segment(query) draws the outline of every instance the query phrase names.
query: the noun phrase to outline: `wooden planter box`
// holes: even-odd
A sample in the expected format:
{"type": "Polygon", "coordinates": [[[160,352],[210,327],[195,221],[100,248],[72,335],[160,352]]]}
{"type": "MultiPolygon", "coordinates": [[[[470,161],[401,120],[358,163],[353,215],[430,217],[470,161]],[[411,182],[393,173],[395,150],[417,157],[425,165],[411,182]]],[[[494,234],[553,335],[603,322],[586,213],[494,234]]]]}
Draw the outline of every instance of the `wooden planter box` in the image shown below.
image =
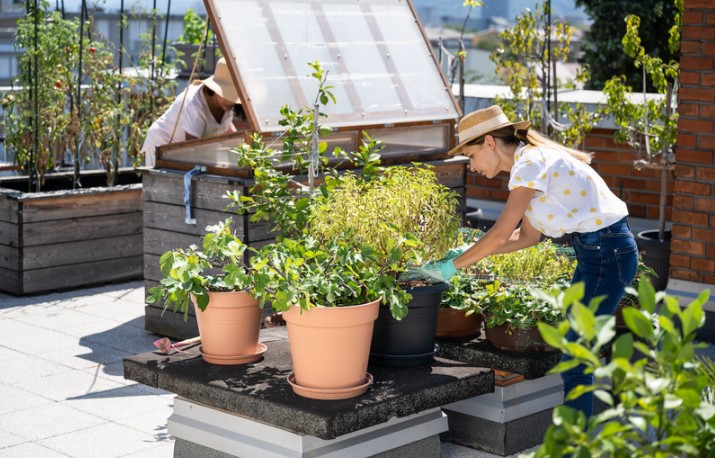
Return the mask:
{"type": "Polygon", "coordinates": [[[96,284],[142,278],[142,185],[133,171],[123,175],[122,182],[136,182],[113,187],[91,186],[92,182],[103,183],[103,174],[83,176],[82,183],[85,187],[77,190],[61,190],[70,182],[66,175],[47,177],[47,191],[36,193],[23,192],[27,187],[27,179],[13,177],[0,180],[0,291],[16,295],[33,294],[87,286],[96,284]]]}
{"type": "MultiPolygon", "coordinates": [[[[274,241],[275,235],[269,231],[271,225],[266,222],[256,223],[249,221],[249,215],[239,215],[233,210],[226,210],[229,200],[222,197],[230,190],[246,194],[253,183],[251,179],[205,174],[193,176],[191,188],[192,216],[197,220],[195,225],[185,223],[186,212],[183,199],[184,193],[184,171],[162,169],[152,169],[143,174],[144,194],[144,273],[145,291],[158,284],[162,277],[158,260],[163,253],[179,247],[187,247],[193,244],[200,245],[206,226],[232,217],[239,236],[249,246],[259,247],[274,241]]],[[[182,313],[163,312],[163,304],[147,304],[145,311],[145,328],[149,331],[176,339],[190,338],[199,335],[192,308],[190,308],[189,320],[184,322],[182,313]]],[[[453,158],[428,162],[442,184],[459,193],[461,197],[458,211],[464,218],[465,210],[466,161],[453,158]]]]}

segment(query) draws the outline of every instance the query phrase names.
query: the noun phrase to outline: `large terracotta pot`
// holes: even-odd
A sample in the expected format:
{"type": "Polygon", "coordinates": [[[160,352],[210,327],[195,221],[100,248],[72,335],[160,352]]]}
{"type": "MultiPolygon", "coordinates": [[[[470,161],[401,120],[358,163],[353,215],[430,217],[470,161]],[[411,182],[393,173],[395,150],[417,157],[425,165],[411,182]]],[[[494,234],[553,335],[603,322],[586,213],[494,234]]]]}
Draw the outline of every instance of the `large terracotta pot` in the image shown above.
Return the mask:
{"type": "Polygon", "coordinates": [[[439,338],[452,338],[472,336],[480,333],[483,320],[482,314],[474,313],[467,316],[464,310],[459,310],[448,307],[444,308],[440,308],[438,312],[436,336],[439,338]]]}
{"type": "Polygon", "coordinates": [[[508,330],[508,323],[490,328],[485,326],[485,332],[486,340],[493,346],[504,351],[520,352],[543,351],[555,351],[555,349],[546,344],[537,328],[521,329],[508,330]]]}
{"type": "Polygon", "coordinates": [[[318,399],[345,399],[357,396],[366,391],[372,379],[367,372],[368,358],[374,323],[378,315],[380,299],[369,303],[355,306],[322,308],[318,307],[306,312],[295,306],[283,313],[283,318],[286,322],[294,372],[288,377],[295,393],[301,396],[318,399]]]}
{"type": "Polygon", "coordinates": [[[413,297],[407,305],[408,313],[402,320],[397,320],[392,317],[389,307],[380,307],[379,315],[376,321],[370,352],[370,363],[388,366],[415,366],[431,363],[435,352],[437,318],[438,310],[442,295],[449,287],[448,283],[442,282],[438,284],[408,288],[407,290],[413,297]]]}
{"type": "Polygon", "coordinates": [[[258,305],[258,301],[249,294],[242,292],[209,292],[209,303],[203,312],[194,303],[197,322],[201,339],[201,349],[202,357],[209,363],[226,365],[237,364],[243,364],[259,360],[266,347],[258,342],[261,316],[261,310],[258,305]]]}

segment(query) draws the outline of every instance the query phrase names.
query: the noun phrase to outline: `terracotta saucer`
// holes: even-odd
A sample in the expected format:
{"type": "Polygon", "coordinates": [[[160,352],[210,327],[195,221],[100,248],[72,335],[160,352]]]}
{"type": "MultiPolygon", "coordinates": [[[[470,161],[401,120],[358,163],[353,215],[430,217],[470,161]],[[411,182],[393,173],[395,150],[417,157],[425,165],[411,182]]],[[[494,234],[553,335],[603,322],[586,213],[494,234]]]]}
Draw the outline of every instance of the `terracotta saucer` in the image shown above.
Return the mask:
{"type": "Polygon", "coordinates": [[[227,356],[206,354],[200,346],[200,351],[202,356],[205,361],[213,364],[224,365],[230,365],[247,364],[259,360],[267,349],[267,347],[264,343],[258,342],[255,353],[235,356],[233,355],[227,356]]]}
{"type": "Polygon", "coordinates": [[[288,375],[287,379],[295,393],[299,395],[307,398],[325,400],[336,400],[354,398],[366,392],[369,386],[373,383],[374,379],[370,373],[366,373],[366,382],[358,386],[354,387],[331,389],[325,389],[304,387],[296,384],[295,381],[295,376],[293,372],[288,375]]]}

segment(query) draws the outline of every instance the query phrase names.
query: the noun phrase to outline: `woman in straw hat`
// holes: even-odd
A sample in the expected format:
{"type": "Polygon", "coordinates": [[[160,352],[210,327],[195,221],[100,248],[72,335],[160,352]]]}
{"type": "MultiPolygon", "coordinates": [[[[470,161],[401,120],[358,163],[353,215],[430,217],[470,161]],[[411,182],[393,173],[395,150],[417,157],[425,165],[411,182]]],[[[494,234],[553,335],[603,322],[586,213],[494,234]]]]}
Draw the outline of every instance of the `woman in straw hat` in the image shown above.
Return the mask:
{"type": "MultiPolygon", "coordinates": [[[[515,251],[538,243],[542,235],[554,237],[570,234],[578,263],[571,283],[584,282],[585,292],[583,303],[588,304],[594,297],[605,296],[598,309],[598,315],[612,314],[624,293],[624,288],[632,283],[637,267],[637,248],[626,219],[628,213],[626,204],[615,195],[590,165],[591,155],[556,143],[529,129],[530,122],[510,122],[498,105],[467,114],[458,125],[459,145],[451,151],[451,155],[460,153],[470,158],[469,169],[491,179],[501,172],[509,173],[509,195],[503,211],[492,228],[472,246],[455,259],[446,259],[424,266],[432,275],[447,280],[460,268],[473,264],[490,255],[515,251]]],[[[592,385],[592,375],[584,374],[581,366],[563,373],[565,393],[579,385],[592,385]]],[[[590,393],[566,403],[591,415],[593,397],[590,393]]],[[[575,332],[569,331],[568,339],[575,340],[575,332]]]]}
{"type": "Polygon", "coordinates": [[[233,83],[225,58],[221,58],[216,64],[215,72],[212,76],[204,80],[196,80],[183,91],[161,117],[151,124],[141,151],[145,154],[145,166],[154,168],[155,162],[155,150],[159,146],[175,142],[227,133],[234,130],[233,119],[233,112],[235,104],[240,104],[240,100],[236,89],[233,83]]]}

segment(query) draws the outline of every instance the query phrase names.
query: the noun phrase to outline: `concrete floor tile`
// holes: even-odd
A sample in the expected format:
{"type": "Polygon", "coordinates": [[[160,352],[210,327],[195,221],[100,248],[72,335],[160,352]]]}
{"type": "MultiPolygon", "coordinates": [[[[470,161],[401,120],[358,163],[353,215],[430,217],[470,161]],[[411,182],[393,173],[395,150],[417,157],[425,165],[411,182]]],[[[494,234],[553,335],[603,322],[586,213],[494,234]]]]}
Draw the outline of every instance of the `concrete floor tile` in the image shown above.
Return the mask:
{"type": "Polygon", "coordinates": [[[15,350],[8,348],[5,347],[0,344],[0,361],[2,361],[8,359],[12,359],[22,355],[24,354],[15,350]]]}
{"type": "Polygon", "coordinates": [[[157,444],[150,435],[113,423],[106,423],[100,425],[41,440],[38,444],[60,452],[68,456],[76,458],[118,457],[154,448],[157,444]]]}
{"type": "Polygon", "coordinates": [[[166,441],[155,447],[125,456],[125,458],[173,458],[174,454],[174,443],[173,438],[172,440],[166,441]]]}
{"type": "Polygon", "coordinates": [[[34,443],[25,443],[4,449],[0,449],[0,455],[4,458],[65,458],[69,456],[34,443]]]}
{"type": "Polygon", "coordinates": [[[32,408],[43,405],[53,403],[54,401],[46,398],[26,391],[17,387],[0,383],[0,415],[8,415],[14,412],[28,408],[32,408]]]}
{"type": "Polygon", "coordinates": [[[139,431],[153,435],[157,441],[173,441],[173,437],[169,435],[167,427],[168,419],[173,412],[173,399],[174,395],[171,394],[165,406],[158,410],[135,416],[118,420],[117,423],[139,431]]]}
{"type": "Polygon", "coordinates": [[[25,390],[53,400],[62,401],[73,399],[80,399],[94,393],[100,393],[124,387],[125,386],[80,370],[71,370],[64,373],[44,377],[24,386],[25,390]]]}
{"type": "Polygon", "coordinates": [[[45,329],[54,330],[64,333],[65,329],[76,326],[93,322],[99,319],[96,317],[60,307],[49,307],[45,308],[37,307],[24,307],[17,313],[13,314],[12,318],[18,321],[45,329]]]}
{"type": "Polygon", "coordinates": [[[79,339],[56,331],[44,329],[12,319],[2,319],[0,322],[0,345],[27,354],[37,354],[47,351],[69,347],[76,345],[79,339]]]}
{"type": "Polygon", "coordinates": [[[50,361],[75,369],[92,369],[102,365],[121,362],[123,358],[129,354],[127,351],[105,346],[99,343],[93,342],[82,345],[78,344],[76,347],[57,350],[40,354],[37,357],[50,361]]]}
{"type": "Polygon", "coordinates": [[[162,396],[158,396],[153,393],[157,390],[147,390],[144,386],[135,383],[134,385],[126,385],[107,390],[95,392],[63,401],[64,404],[85,412],[98,416],[107,420],[115,421],[147,413],[161,410],[172,404],[172,400],[162,396]]]}
{"type": "Polygon", "coordinates": [[[0,383],[13,384],[21,386],[27,383],[33,383],[36,379],[66,372],[72,370],[66,366],[59,364],[34,356],[21,354],[13,358],[9,358],[2,361],[2,369],[0,372],[0,383]]]}
{"type": "Polygon", "coordinates": [[[27,440],[21,436],[15,434],[8,431],[0,430],[0,456],[4,456],[3,453],[3,449],[9,447],[17,445],[23,443],[27,442],[27,440]]]}
{"type": "MultiPolygon", "coordinates": [[[[31,408],[19,410],[10,415],[0,415],[0,430],[8,431],[29,440],[35,441],[83,429],[108,422],[98,417],[58,403],[50,403],[31,408]]],[[[34,456],[30,454],[24,457],[34,456]]],[[[4,458],[4,449],[2,454],[4,458]]]]}

